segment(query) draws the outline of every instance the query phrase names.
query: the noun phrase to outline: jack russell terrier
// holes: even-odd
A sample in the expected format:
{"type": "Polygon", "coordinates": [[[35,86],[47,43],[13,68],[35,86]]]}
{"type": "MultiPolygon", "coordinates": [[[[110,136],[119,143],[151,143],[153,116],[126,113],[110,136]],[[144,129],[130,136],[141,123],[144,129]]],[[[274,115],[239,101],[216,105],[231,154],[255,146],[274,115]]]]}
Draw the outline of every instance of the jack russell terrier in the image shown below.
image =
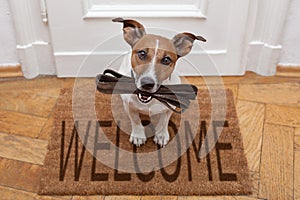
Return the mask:
{"type": "MultiPolygon", "coordinates": [[[[149,93],[155,93],[162,84],[180,84],[181,82],[179,76],[173,73],[175,66],[177,60],[190,52],[193,45],[194,40],[206,41],[203,37],[195,35],[191,33],[179,33],[171,40],[162,36],[151,34],[147,34],[143,25],[134,20],[126,20],[121,18],[117,18],[112,21],[123,23],[123,36],[126,42],[131,46],[132,50],[131,56],[123,62],[119,70],[120,73],[133,76],[135,79],[135,84],[139,91],[145,91],[149,93]]],[[[137,94],[120,94],[123,101],[124,108],[130,119],[131,123],[131,128],[130,142],[137,146],[143,145],[147,139],[139,114],[144,114],[149,115],[152,123],[155,127],[154,143],[163,147],[167,144],[169,140],[168,123],[172,113],[172,111],[160,102],[150,96],[139,93],[137,94]]]]}

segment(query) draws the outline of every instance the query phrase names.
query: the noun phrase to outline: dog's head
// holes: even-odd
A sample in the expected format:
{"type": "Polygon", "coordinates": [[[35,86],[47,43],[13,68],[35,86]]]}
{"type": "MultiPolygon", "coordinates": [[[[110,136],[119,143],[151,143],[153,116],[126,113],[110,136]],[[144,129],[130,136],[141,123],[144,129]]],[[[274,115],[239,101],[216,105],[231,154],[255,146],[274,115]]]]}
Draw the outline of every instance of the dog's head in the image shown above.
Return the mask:
{"type": "MultiPolygon", "coordinates": [[[[171,75],[178,59],[188,54],[191,50],[194,40],[207,41],[201,36],[196,36],[191,33],[180,33],[173,37],[173,39],[169,39],[161,36],[151,34],[147,34],[143,25],[134,20],[125,20],[121,18],[117,18],[112,21],[123,23],[123,35],[126,42],[131,46],[132,50],[131,62],[136,81],[136,85],[139,90],[153,93],[157,91],[164,80],[168,79],[171,75]]],[[[145,97],[145,102],[148,100],[145,97]]]]}

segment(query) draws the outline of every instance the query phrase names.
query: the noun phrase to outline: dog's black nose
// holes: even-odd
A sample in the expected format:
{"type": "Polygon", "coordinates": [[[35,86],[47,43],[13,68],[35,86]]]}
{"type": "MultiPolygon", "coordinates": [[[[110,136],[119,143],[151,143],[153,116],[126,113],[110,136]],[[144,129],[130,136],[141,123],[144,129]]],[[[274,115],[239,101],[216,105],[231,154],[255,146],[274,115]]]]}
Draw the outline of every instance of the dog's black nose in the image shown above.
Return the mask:
{"type": "Polygon", "coordinates": [[[142,78],[141,81],[141,87],[145,90],[150,90],[154,88],[155,84],[154,80],[150,78],[146,77],[147,78],[142,78]]]}

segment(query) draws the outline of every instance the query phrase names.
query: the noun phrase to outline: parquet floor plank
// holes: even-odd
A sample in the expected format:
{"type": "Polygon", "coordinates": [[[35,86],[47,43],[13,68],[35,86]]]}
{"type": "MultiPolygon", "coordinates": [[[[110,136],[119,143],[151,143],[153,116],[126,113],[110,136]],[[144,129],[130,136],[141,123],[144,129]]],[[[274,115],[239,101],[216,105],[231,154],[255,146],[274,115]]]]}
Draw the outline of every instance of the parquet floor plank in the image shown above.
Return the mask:
{"type": "Polygon", "coordinates": [[[294,151],[293,147],[294,143],[294,128],[276,125],[270,124],[265,124],[264,128],[263,143],[262,155],[260,177],[261,178],[260,185],[259,197],[268,199],[272,200],[273,199],[293,199],[293,161],[294,151]]]}

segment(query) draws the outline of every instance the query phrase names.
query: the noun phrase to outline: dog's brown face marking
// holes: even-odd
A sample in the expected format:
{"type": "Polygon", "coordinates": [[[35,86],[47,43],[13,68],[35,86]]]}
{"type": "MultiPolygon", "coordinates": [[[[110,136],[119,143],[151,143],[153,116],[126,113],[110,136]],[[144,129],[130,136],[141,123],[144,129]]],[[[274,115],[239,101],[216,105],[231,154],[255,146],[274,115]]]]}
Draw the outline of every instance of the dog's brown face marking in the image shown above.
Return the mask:
{"type": "Polygon", "coordinates": [[[171,40],[161,36],[149,34],[147,34],[143,25],[138,22],[134,20],[125,20],[121,18],[117,18],[112,21],[123,23],[123,35],[126,42],[132,47],[132,51],[131,62],[136,81],[136,85],[138,89],[143,90],[149,92],[156,92],[164,80],[168,79],[171,75],[175,67],[177,59],[186,55],[190,52],[193,45],[194,40],[206,41],[203,37],[195,35],[191,33],[179,33],[171,40]]]}
{"type": "Polygon", "coordinates": [[[174,45],[172,41],[166,38],[156,35],[148,34],[141,38],[132,49],[132,54],[131,61],[133,69],[137,77],[141,76],[146,72],[151,70],[160,85],[165,79],[169,78],[174,69],[176,62],[178,58],[176,50],[174,45]]]}

